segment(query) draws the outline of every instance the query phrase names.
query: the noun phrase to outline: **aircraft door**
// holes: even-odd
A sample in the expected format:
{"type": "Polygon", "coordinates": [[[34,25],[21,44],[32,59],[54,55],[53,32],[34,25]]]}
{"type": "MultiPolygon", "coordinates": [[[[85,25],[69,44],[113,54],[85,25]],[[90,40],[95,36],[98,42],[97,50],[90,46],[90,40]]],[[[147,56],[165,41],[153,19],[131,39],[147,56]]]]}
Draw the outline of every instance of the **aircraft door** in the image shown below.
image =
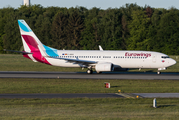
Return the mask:
{"type": "Polygon", "coordinates": [[[156,63],[156,55],[153,55],[152,58],[153,63],[156,63]]]}

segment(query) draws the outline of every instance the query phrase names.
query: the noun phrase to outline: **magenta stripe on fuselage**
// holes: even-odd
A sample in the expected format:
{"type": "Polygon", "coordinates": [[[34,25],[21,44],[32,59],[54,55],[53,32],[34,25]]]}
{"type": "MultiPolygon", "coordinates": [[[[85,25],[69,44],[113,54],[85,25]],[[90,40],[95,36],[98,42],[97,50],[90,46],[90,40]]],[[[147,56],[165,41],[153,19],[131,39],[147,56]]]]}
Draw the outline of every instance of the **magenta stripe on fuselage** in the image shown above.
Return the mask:
{"type": "Polygon", "coordinates": [[[22,35],[22,36],[30,49],[33,54],[32,54],[35,60],[37,60],[39,62],[51,65],[46,59],[47,58],[43,57],[38,47],[38,44],[34,38],[28,35],[22,35]]]}

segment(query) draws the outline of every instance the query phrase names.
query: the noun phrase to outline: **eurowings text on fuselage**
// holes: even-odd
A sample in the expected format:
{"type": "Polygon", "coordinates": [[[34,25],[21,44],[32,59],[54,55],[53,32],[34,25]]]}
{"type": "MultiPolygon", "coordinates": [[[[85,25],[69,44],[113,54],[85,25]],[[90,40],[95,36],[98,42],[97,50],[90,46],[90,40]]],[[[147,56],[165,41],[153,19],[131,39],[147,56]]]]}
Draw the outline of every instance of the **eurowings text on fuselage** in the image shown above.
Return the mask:
{"type": "Polygon", "coordinates": [[[177,62],[176,61],[170,58],[165,54],[157,52],[147,51],[121,51],[123,50],[117,51],[103,50],[101,46],[99,46],[100,50],[59,50],[43,45],[24,20],[18,20],[21,36],[24,48],[25,52],[24,50],[23,56],[32,60],[35,62],[39,62],[44,63],[50,65],[64,67],[75,67],[88,68],[87,73],[93,73],[92,69],[95,69],[98,73],[106,71],[111,71],[123,69],[136,68],[157,68],[159,72],[160,70],[164,70],[168,67],[173,65],[177,62]]]}

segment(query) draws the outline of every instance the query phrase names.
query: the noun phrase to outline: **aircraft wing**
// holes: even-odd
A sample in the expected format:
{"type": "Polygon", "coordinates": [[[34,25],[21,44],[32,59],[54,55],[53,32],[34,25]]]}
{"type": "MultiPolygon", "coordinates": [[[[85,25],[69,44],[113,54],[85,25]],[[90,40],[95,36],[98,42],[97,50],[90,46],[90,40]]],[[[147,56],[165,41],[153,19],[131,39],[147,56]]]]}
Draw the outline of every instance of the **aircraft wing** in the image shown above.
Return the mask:
{"type": "Polygon", "coordinates": [[[52,58],[57,59],[66,60],[68,62],[76,64],[88,65],[91,64],[95,64],[99,61],[93,61],[85,60],[73,59],[65,58],[61,58],[49,57],[52,58]]]}

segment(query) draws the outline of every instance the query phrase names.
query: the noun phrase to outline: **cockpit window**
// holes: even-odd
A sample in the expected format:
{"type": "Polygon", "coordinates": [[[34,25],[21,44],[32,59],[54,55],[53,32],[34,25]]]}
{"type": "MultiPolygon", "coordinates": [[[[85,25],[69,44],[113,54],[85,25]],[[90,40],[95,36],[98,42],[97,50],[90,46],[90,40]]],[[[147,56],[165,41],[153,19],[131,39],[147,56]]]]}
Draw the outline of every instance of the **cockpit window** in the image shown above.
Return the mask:
{"type": "Polygon", "coordinates": [[[166,59],[167,58],[171,58],[168,56],[162,56],[160,57],[166,59]]]}

